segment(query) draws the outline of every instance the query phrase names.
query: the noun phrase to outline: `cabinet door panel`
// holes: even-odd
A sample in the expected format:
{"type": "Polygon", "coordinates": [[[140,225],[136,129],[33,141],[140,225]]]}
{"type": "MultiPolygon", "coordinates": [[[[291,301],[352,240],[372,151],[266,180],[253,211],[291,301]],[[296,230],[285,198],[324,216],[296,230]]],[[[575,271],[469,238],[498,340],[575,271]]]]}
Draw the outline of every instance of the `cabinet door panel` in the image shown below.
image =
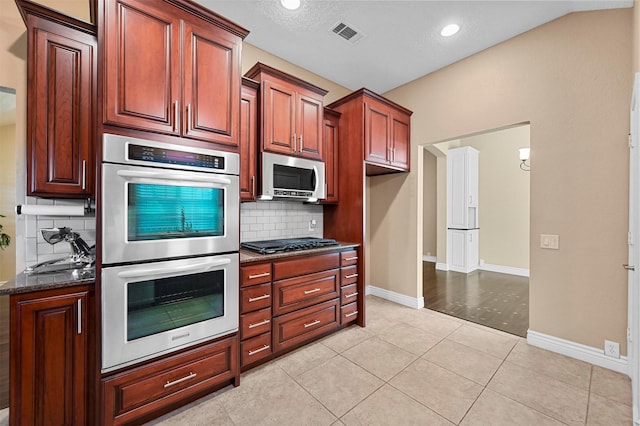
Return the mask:
{"type": "Polygon", "coordinates": [[[323,133],[324,145],[324,150],[323,155],[325,162],[326,194],[325,203],[338,203],[339,169],[338,165],[339,157],[338,120],[330,117],[324,120],[324,129],[323,133]]]}
{"type": "Polygon", "coordinates": [[[184,110],[186,126],[183,131],[185,136],[235,146],[239,144],[238,136],[240,121],[238,106],[240,101],[240,58],[238,40],[221,29],[203,23],[185,22],[184,45],[184,110]]]}
{"type": "Polygon", "coordinates": [[[392,124],[392,139],[393,143],[391,155],[391,165],[397,167],[402,168],[408,171],[409,167],[410,131],[409,119],[406,121],[399,117],[394,116],[392,124]]]}
{"type": "Polygon", "coordinates": [[[269,81],[265,81],[263,85],[263,95],[265,99],[263,103],[262,120],[264,150],[280,153],[290,153],[294,152],[294,148],[295,104],[295,91],[289,87],[269,81]]]}
{"type": "Polygon", "coordinates": [[[379,107],[373,104],[365,103],[365,161],[371,161],[386,164],[388,158],[390,129],[390,113],[387,109],[379,107]]]}
{"type": "Polygon", "coordinates": [[[322,102],[307,96],[299,95],[298,108],[298,124],[296,129],[298,138],[297,151],[306,157],[316,159],[322,160],[323,156],[323,151],[322,147],[323,143],[322,135],[323,127],[323,109],[322,102]]]}
{"type": "Polygon", "coordinates": [[[257,118],[258,114],[257,93],[255,89],[243,86],[242,91],[240,117],[241,117],[240,132],[240,197],[241,201],[255,201],[257,194],[257,152],[258,148],[257,131],[257,118]]]}
{"type": "Polygon", "coordinates": [[[130,127],[167,133],[178,134],[180,130],[178,115],[180,88],[179,48],[180,32],[180,21],[170,14],[171,9],[163,10],[154,8],[147,2],[143,3],[137,0],[111,2],[106,15],[106,38],[105,65],[106,69],[105,122],[130,127]]]}

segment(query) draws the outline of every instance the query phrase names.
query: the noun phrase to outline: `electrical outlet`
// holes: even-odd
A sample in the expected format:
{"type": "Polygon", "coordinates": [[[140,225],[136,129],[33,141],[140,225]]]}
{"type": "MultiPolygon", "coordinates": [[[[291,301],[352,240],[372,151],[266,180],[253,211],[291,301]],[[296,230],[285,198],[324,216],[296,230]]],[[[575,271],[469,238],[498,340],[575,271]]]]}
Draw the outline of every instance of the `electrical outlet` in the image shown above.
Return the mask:
{"type": "Polygon", "coordinates": [[[313,232],[314,231],[315,231],[317,223],[315,219],[313,219],[309,221],[309,231],[313,232]]]}
{"type": "Polygon", "coordinates": [[[541,234],[540,237],[540,246],[541,248],[558,250],[559,248],[559,236],[557,235],[541,234]]]}
{"type": "Polygon", "coordinates": [[[605,340],[604,345],[604,355],[607,356],[615,358],[620,358],[619,349],[619,343],[611,341],[605,340]]]}

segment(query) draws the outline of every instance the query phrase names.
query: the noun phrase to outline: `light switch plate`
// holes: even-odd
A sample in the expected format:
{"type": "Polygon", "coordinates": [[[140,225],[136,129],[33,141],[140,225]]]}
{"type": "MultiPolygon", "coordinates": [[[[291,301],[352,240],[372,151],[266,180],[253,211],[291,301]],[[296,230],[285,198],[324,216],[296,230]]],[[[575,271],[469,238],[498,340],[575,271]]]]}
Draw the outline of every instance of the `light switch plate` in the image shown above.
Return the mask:
{"type": "Polygon", "coordinates": [[[541,234],[540,237],[540,246],[541,248],[558,250],[559,248],[559,236],[557,235],[545,234],[541,234]]]}

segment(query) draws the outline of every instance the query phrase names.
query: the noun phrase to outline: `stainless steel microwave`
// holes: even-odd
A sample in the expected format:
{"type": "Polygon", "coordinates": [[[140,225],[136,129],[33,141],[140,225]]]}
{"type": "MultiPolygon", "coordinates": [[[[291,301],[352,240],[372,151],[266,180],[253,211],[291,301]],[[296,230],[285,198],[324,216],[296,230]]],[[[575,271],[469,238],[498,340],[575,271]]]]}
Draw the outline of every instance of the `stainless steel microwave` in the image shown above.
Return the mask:
{"type": "Polygon", "coordinates": [[[325,167],[324,162],[265,152],[262,155],[262,191],[260,199],[265,200],[286,198],[312,202],[326,198],[325,167]]]}

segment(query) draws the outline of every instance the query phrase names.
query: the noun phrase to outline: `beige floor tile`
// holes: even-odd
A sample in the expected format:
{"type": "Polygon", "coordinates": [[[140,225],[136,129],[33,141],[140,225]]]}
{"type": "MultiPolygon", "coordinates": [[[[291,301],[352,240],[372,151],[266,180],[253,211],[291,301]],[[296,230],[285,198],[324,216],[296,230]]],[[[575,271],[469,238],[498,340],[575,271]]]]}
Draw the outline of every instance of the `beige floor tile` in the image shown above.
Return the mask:
{"type": "Polygon", "coordinates": [[[372,337],[342,353],[343,356],[383,380],[388,381],[412,362],[417,359],[417,355],[412,354],[377,337],[372,337]]]}
{"type": "Polygon", "coordinates": [[[439,314],[437,315],[426,309],[420,309],[411,319],[407,320],[407,324],[421,329],[433,335],[440,337],[446,337],[461,326],[462,322],[454,318],[439,314]]]}
{"type": "Polygon", "coordinates": [[[504,360],[518,341],[517,337],[508,337],[496,334],[485,330],[481,328],[467,325],[462,325],[449,335],[448,338],[456,342],[493,355],[504,360]]]}
{"type": "Polygon", "coordinates": [[[528,369],[557,379],[571,385],[587,390],[589,390],[591,375],[591,364],[587,363],[552,352],[529,345],[524,340],[519,342],[507,357],[507,361],[528,369]]]}
{"type": "Polygon", "coordinates": [[[503,361],[502,359],[486,353],[458,343],[448,339],[444,339],[438,344],[426,353],[422,358],[469,379],[470,379],[482,385],[486,385],[503,361]]]}
{"type": "Polygon", "coordinates": [[[405,323],[398,323],[392,325],[382,333],[378,334],[380,338],[401,348],[409,352],[419,356],[423,354],[438,343],[442,338],[431,334],[423,330],[405,323]]]}
{"type": "Polygon", "coordinates": [[[632,408],[628,405],[611,400],[595,394],[591,394],[589,402],[589,405],[587,417],[587,425],[599,426],[620,425],[632,425],[632,408]]]}
{"type": "Polygon", "coordinates": [[[586,415],[588,399],[588,392],[555,379],[505,361],[489,383],[488,388],[565,423],[572,425],[583,425],[586,419],[586,415]]]}
{"type": "Polygon", "coordinates": [[[229,417],[235,426],[276,425],[330,425],[336,421],[336,416],[332,415],[328,410],[307,392],[281,369],[277,366],[272,369],[266,369],[257,377],[253,376],[251,381],[219,396],[220,401],[229,417]]]}
{"type": "Polygon", "coordinates": [[[392,386],[411,397],[457,425],[483,389],[480,385],[423,359],[419,359],[389,382],[392,386]]]}
{"type": "Polygon", "coordinates": [[[378,425],[382,426],[391,425],[413,425],[450,426],[453,424],[434,412],[389,385],[385,385],[379,389],[341,418],[342,422],[348,426],[360,426],[369,425],[374,426],[378,425]]]}
{"type": "Polygon", "coordinates": [[[526,425],[547,426],[562,426],[562,423],[524,405],[503,396],[490,390],[486,389],[473,405],[461,423],[460,426],[479,426],[483,425],[500,426],[526,425]]]}
{"type": "Polygon", "coordinates": [[[631,384],[630,378],[627,376],[610,370],[595,366],[593,368],[591,383],[591,392],[612,400],[628,405],[632,405],[631,384]]]}
{"type": "Polygon", "coordinates": [[[372,310],[367,310],[365,330],[369,333],[376,335],[386,332],[389,328],[399,323],[398,321],[390,319],[387,317],[379,313],[377,309],[370,309],[372,310]]]}
{"type": "Polygon", "coordinates": [[[327,337],[319,341],[322,342],[321,343],[338,353],[341,353],[350,348],[364,341],[365,340],[374,336],[374,334],[370,333],[364,328],[357,325],[353,325],[327,337]]]}
{"type": "Polygon", "coordinates": [[[319,342],[310,344],[282,357],[276,359],[275,363],[288,374],[293,377],[296,377],[313,368],[323,363],[337,355],[337,353],[322,343],[319,342]]]}
{"type": "Polygon", "coordinates": [[[222,403],[218,398],[213,398],[205,397],[185,406],[166,415],[145,424],[148,426],[203,426],[207,425],[234,426],[234,423],[226,412],[222,403]]]}
{"type": "Polygon", "coordinates": [[[353,408],[365,398],[383,385],[383,381],[341,356],[336,356],[325,363],[303,374],[296,379],[298,383],[318,400],[336,416],[340,417],[353,408]]]}

